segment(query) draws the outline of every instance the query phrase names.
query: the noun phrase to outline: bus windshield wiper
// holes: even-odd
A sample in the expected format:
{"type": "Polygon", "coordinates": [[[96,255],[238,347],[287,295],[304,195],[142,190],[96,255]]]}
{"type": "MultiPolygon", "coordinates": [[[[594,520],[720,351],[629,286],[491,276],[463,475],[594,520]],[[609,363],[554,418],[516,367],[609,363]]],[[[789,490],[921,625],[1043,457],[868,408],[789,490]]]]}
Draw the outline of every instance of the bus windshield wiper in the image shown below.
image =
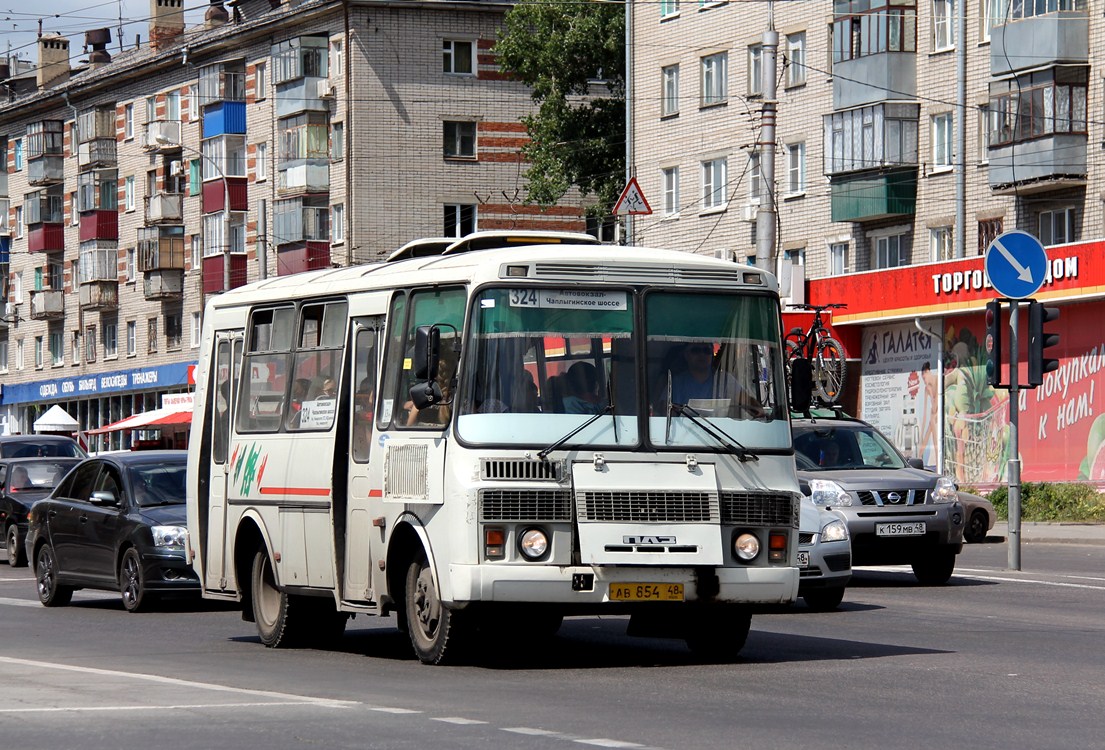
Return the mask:
{"type": "MultiPolygon", "coordinates": [[[[669,402],[668,417],[668,425],[670,430],[671,416],[676,415],[686,417],[703,431],[724,446],[731,449],[742,463],[749,460],[758,461],[759,456],[720,428],[704,419],[701,414],[688,405],[669,402]]],[[[666,441],[670,444],[670,438],[666,441]]]]}
{"type": "Polygon", "coordinates": [[[612,404],[607,404],[603,409],[550,445],[536,454],[541,461],[546,461],[549,453],[564,445],[569,440],[599,419],[601,417],[608,414],[613,414],[614,408],[612,404]]]}

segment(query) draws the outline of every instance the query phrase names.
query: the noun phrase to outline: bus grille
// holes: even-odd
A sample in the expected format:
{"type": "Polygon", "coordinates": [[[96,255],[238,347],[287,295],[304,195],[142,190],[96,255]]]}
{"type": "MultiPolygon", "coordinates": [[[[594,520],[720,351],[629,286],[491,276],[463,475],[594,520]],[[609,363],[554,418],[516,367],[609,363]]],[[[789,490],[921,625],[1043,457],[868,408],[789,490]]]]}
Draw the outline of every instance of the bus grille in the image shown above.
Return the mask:
{"type": "Polygon", "coordinates": [[[560,471],[562,464],[558,462],[538,461],[531,459],[517,459],[506,458],[502,459],[484,459],[481,464],[481,479],[486,480],[500,481],[521,480],[527,481],[540,480],[550,480],[559,481],[562,475],[560,471]]]}
{"type": "Polygon", "coordinates": [[[428,448],[423,444],[407,444],[403,445],[389,446],[385,463],[384,484],[385,497],[396,497],[420,499],[426,499],[428,495],[427,478],[428,448]]]}
{"type": "Polygon", "coordinates": [[[719,518],[716,496],[709,493],[699,492],[621,491],[588,491],[579,493],[577,511],[581,520],[617,522],[659,522],[686,523],[715,521],[719,518]]]}
{"type": "Polygon", "coordinates": [[[566,490],[514,490],[486,489],[479,492],[479,512],[481,521],[571,521],[571,499],[570,492],[566,490]]]}
{"type": "Polygon", "coordinates": [[[759,526],[782,526],[798,528],[800,508],[797,498],[789,494],[753,492],[723,492],[721,499],[721,512],[722,522],[727,524],[759,526]]]}

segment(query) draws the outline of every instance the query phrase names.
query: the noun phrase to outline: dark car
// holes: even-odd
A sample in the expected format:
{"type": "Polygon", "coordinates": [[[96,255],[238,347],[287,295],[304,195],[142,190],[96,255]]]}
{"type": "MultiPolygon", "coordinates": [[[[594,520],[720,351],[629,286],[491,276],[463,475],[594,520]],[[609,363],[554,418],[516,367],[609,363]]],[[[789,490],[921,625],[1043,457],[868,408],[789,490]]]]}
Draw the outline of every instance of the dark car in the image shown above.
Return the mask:
{"type": "Polygon", "coordinates": [[[843,517],[851,534],[852,566],[899,564],[910,564],[919,582],[930,585],[946,583],[954,571],[956,559],[963,546],[965,512],[952,479],[921,468],[918,460],[907,460],[875,427],[858,419],[836,416],[792,420],[792,433],[800,485],[815,504],[835,510],[843,517]]]}
{"type": "Polygon", "coordinates": [[[185,499],[186,451],[146,451],[110,454],[87,459],[75,467],[51,495],[31,508],[26,550],[34,564],[39,600],[47,607],[67,605],[75,589],[90,588],[120,591],[125,609],[133,612],[150,606],[159,594],[170,592],[198,592],[200,582],[185,558],[185,499]]]}
{"type": "Polygon", "coordinates": [[[60,457],[85,458],[88,454],[70,437],[51,435],[10,435],[0,437],[0,458],[41,457],[60,457]]]}
{"type": "Polygon", "coordinates": [[[0,529],[4,534],[9,564],[13,567],[22,567],[28,565],[24,544],[27,528],[27,514],[33,504],[47,496],[62,480],[71,468],[81,461],[77,458],[22,458],[0,460],[0,529]]]}

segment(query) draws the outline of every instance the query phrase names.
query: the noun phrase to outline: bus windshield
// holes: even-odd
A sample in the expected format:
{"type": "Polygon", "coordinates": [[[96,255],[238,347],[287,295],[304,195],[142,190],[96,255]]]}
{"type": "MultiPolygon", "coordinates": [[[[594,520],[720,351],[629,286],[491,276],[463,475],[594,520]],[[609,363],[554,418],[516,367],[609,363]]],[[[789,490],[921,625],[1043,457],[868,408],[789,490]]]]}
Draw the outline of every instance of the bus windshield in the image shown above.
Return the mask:
{"type": "Polygon", "coordinates": [[[771,448],[788,447],[789,430],[780,388],[782,364],[779,354],[778,307],[769,297],[728,294],[681,294],[653,292],[644,296],[646,329],[643,343],[637,309],[643,299],[631,290],[572,288],[489,288],[478,294],[465,348],[465,372],[458,393],[458,436],[471,443],[538,446],[553,444],[601,412],[601,416],[574,435],[562,447],[632,447],[640,443],[640,418],[649,417],[648,441],[657,449],[730,451],[731,441],[771,448]],[[696,382],[701,363],[682,358],[695,345],[711,346],[709,383],[696,382]],[[704,419],[728,434],[732,441],[720,440],[701,428],[704,419]],[[668,396],[687,411],[669,420],[668,396]]]}

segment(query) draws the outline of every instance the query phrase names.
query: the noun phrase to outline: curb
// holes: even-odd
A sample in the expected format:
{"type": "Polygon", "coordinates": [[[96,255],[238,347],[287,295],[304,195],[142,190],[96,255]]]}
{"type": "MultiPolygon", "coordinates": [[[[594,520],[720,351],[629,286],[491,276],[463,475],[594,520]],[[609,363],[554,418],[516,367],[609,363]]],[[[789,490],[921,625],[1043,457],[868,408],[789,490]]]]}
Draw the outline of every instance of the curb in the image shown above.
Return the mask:
{"type": "MultiPolygon", "coordinates": [[[[1037,543],[1083,545],[1105,545],[1105,524],[1083,523],[1057,523],[1030,522],[1021,524],[1021,543],[1037,543]]],[[[1003,543],[1009,541],[1008,527],[1007,522],[997,522],[987,537],[984,543],[1003,543]]]]}

